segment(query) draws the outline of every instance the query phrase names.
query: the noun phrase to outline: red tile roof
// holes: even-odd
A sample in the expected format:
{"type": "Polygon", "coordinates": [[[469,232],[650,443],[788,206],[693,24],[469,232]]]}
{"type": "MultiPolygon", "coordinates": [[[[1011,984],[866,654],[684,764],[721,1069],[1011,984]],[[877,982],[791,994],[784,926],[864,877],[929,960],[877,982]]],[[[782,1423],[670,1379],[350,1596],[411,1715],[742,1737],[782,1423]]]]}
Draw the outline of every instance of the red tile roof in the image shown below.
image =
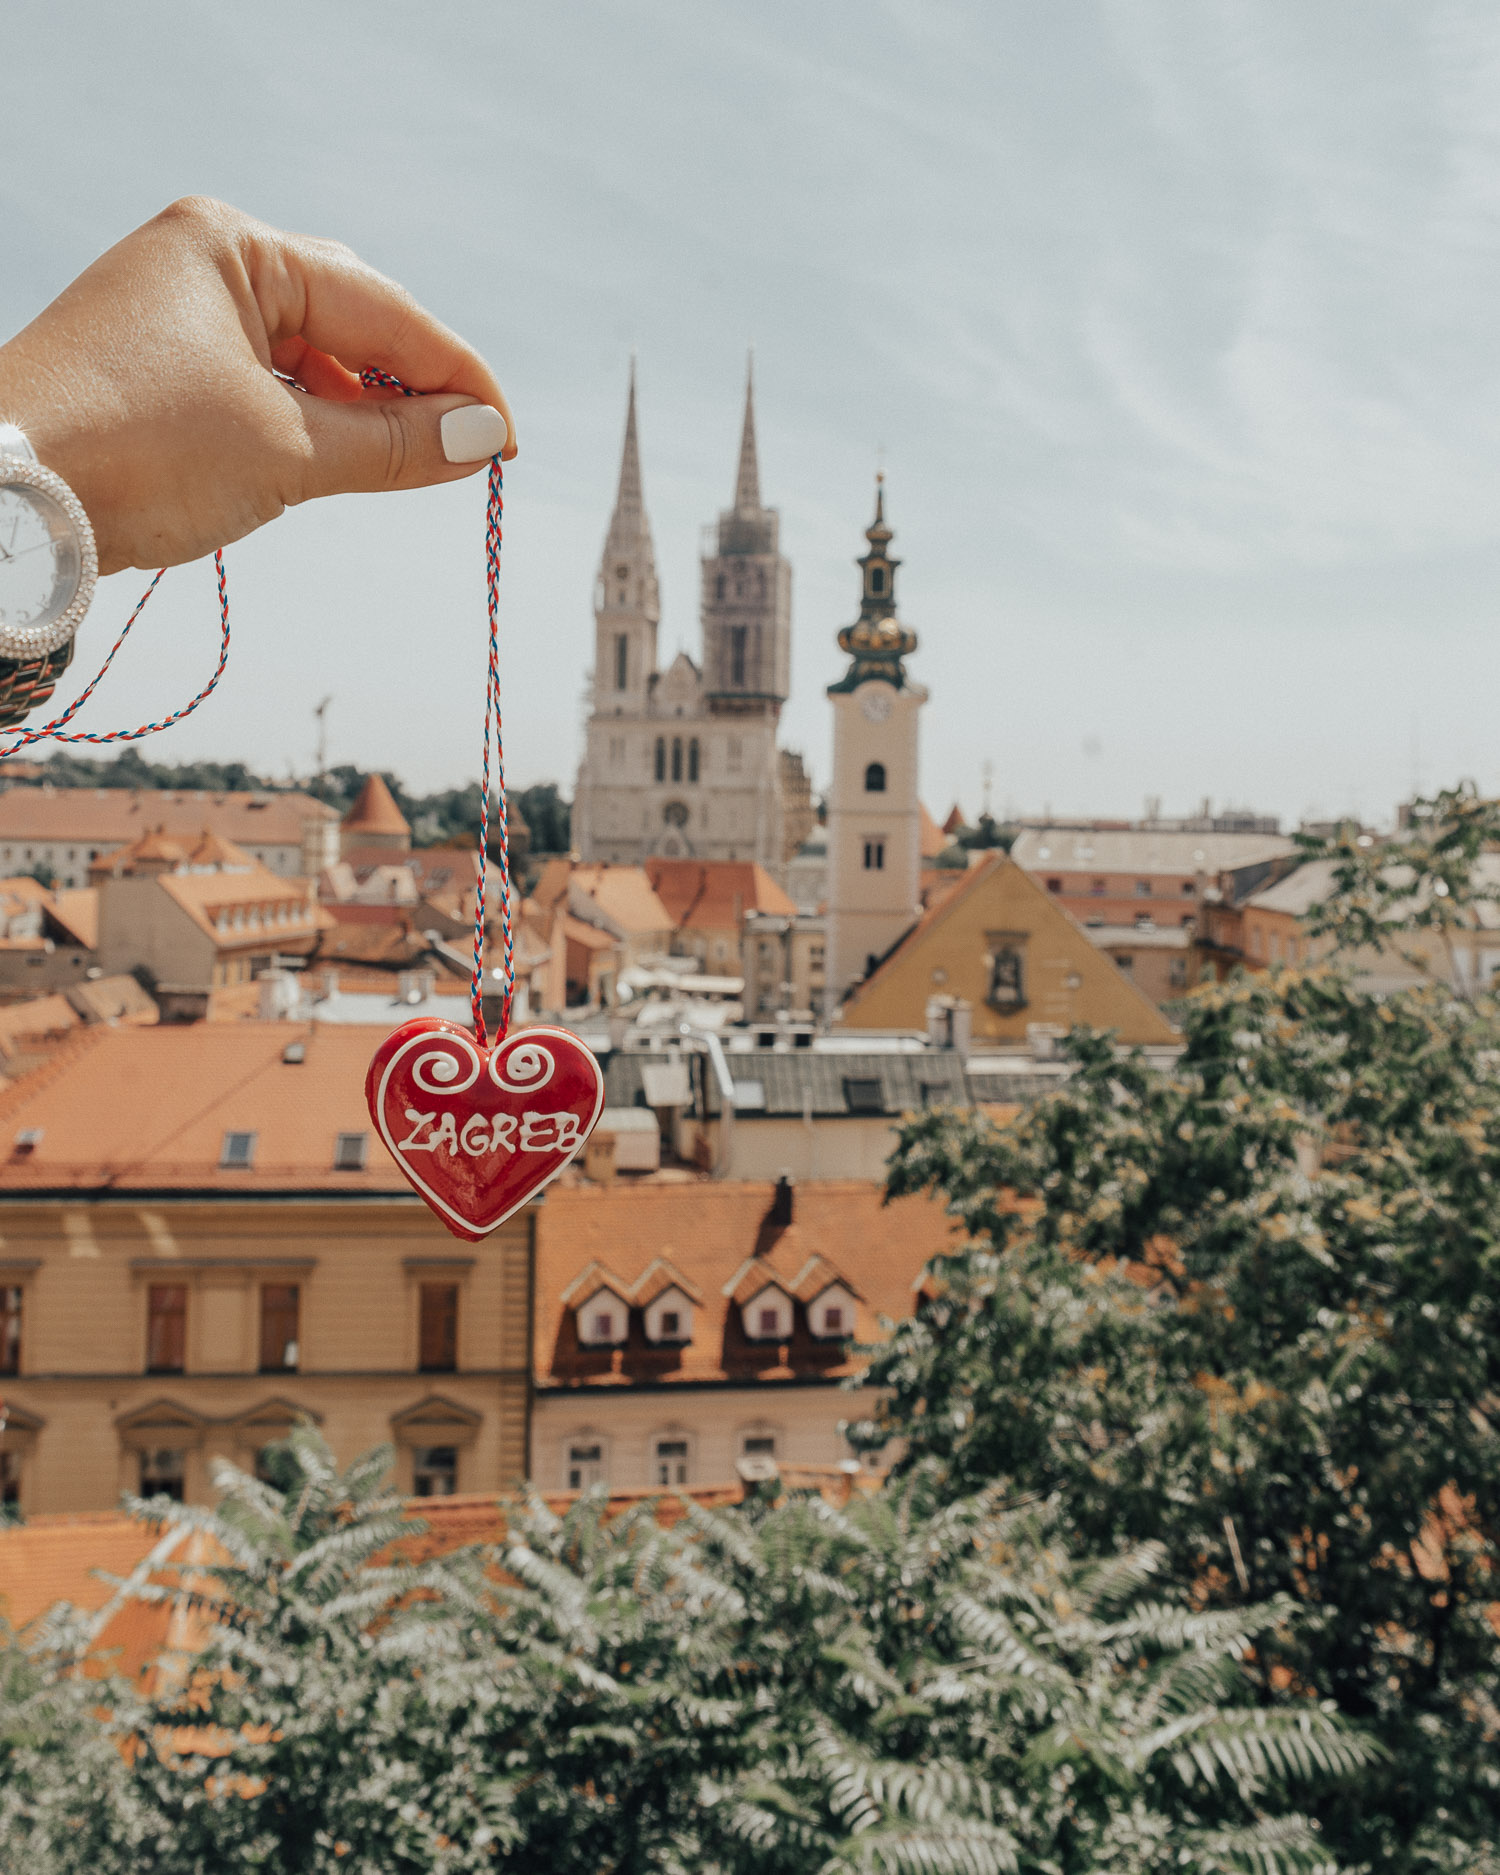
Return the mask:
{"type": "Polygon", "coordinates": [[[48,1189],[317,1190],[333,1192],[406,1192],[406,1182],[379,1143],[372,1141],[365,1170],[333,1171],[337,1134],[372,1131],[362,1086],[373,1042],[368,1028],[247,1021],[149,1027],[98,1027],[82,1030],[41,1067],[0,1094],[0,1192],[48,1189]],[[254,1165],[248,1170],[225,1170],[218,1165],[227,1131],[255,1133],[254,1165]],[[17,1154],[11,1142],[24,1129],[41,1129],[41,1138],[28,1152],[17,1154]],[[302,1044],[301,1061],[284,1059],[292,1043],[302,1044]]]}
{"type": "Polygon", "coordinates": [[[397,805],[381,774],[373,773],[367,777],[357,800],[343,820],[344,835],[373,834],[392,834],[409,835],[411,827],[397,805]]]}
{"type": "Polygon", "coordinates": [[[700,1182],[633,1187],[557,1186],[537,1214],[534,1343],[538,1388],[652,1381],[752,1381],[773,1371],[834,1380],[859,1369],[842,1343],[816,1340],[799,1319],[788,1353],[789,1370],[779,1368],[780,1349],[746,1339],[736,1306],[772,1281],[798,1301],[809,1301],[833,1280],[842,1281],[857,1299],[855,1338],[866,1342],[882,1338],[881,1318],[901,1319],[911,1313],[924,1264],[951,1244],[951,1225],[941,1207],[922,1196],[885,1203],[880,1185],[861,1181],[812,1182],[796,1187],[793,1223],[779,1230],[768,1222],[775,1187],[767,1182],[700,1182]],[[638,1319],[624,1350],[584,1347],[578,1342],[574,1312],[591,1291],[607,1285],[638,1310],[657,1293],[662,1266],[669,1266],[696,1305],[692,1344],[682,1348],[646,1344],[638,1319]]]}
{"type": "Polygon", "coordinates": [[[793,901],[759,864],[752,862],[648,858],[643,867],[654,890],[677,928],[740,931],[746,914],[755,911],[793,917],[797,909],[793,901]]]}
{"type": "Polygon", "coordinates": [[[12,786],[0,793],[0,841],[78,842],[106,846],[129,844],[150,828],[162,827],[169,836],[195,843],[205,825],[241,845],[300,847],[307,819],[334,820],[334,810],[301,791],[209,793],[205,792],[12,786]]]}

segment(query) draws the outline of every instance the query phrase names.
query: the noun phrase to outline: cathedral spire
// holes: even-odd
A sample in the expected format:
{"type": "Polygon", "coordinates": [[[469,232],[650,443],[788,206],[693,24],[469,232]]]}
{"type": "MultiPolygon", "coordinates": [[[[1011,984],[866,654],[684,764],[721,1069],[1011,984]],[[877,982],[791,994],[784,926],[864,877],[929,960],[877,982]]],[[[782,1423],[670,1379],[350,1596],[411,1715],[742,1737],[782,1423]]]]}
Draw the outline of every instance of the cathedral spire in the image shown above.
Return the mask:
{"type": "Polygon", "coordinates": [[[734,511],[740,514],[758,514],[761,509],[753,395],[753,351],[748,358],[744,416],[735,490],[734,511]]]}
{"type": "Polygon", "coordinates": [[[644,537],[649,548],[649,525],[645,512],[637,430],[635,358],[631,357],[626,425],[616,501],[609,529],[609,540],[615,546],[626,546],[644,537]]]}

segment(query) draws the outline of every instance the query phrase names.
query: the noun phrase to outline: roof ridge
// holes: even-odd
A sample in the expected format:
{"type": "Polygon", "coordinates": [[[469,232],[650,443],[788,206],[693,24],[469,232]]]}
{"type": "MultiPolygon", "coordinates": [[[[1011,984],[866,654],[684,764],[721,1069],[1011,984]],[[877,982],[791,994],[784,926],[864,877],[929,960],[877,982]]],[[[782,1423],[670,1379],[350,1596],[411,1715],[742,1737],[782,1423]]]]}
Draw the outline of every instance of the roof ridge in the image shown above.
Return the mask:
{"type": "Polygon", "coordinates": [[[72,1060],[100,1042],[110,1025],[106,1023],[88,1023],[80,1020],[80,1025],[57,1044],[48,1059],[18,1080],[9,1082],[0,1094],[0,1123],[9,1117],[25,1098],[49,1086],[72,1060]]]}

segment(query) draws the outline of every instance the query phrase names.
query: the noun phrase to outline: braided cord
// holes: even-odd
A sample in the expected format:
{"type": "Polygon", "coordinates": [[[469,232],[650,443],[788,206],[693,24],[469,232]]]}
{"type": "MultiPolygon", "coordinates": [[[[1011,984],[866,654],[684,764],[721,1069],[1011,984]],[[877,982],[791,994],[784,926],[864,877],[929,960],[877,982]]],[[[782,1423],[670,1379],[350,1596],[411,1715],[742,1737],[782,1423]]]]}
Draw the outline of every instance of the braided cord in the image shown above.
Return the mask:
{"type": "MultiPolygon", "coordinates": [[[[489,841],[490,755],[493,737],[499,838],[500,912],[502,952],[500,1012],[495,1041],[503,1040],[509,1025],[514,983],[511,889],[508,861],[508,811],[505,791],[498,654],[498,583],[502,542],[503,476],[498,455],[489,466],[485,538],[488,639],[484,742],[471,1002],[476,1040],[484,1047],[487,1037],[482,1002],[484,971],[486,893],[489,841]]],[[[96,690],[166,570],[159,569],[127,620],[99,671],[61,715],[46,724],[20,731],[0,753],[0,762],[43,740],[98,745],[136,740],[169,728],[195,711],[215,690],[227,664],[230,645],[230,622],[223,552],[214,553],[221,620],[221,641],[218,662],[208,682],[188,704],[162,719],[133,729],[104,732],[68,731],[66,727],[96,690]]],[[[369,366],[361,374],[362,384],[399,390],[406,396],[419,394],[384,370],[369,366]]]]}
{"type": "Polygon", "coordinates": [[[230,647],[230,627],[227,587],[222,549],[214,554],[221,621],[221,642],[217,664],[207,683],[191,701],[167,717],[133,729],[104,732],[64,731],[66,727],[98,686],[167,569],[158,570],[132,612],[96,675],[61,715],[49,723],[19,732],[12,743],[0,750],[1,761],[38,742],[49,739],[67,743],[103,744],[137,740],[168,728],[194,712],[215,690],[226,666],[230,647]]]}
{"type": "MultiPolygon", "coordinates": [[[[485,541],[488,642],[476,902],[470,999],[475,1038],[482,1048],[488,1040],[482,1001],[485,963],[486,896],[489,847],[492,742],[495,761],[495,790],[498,831],[499,907],[502,951],[500,1007],[495,1042],[502,1041],[508,1030],[514,991],[514,965],[511,884],[508,861],[508,811],[505,787],[498,650],[498,587],[503,531],[503,471],[498,455],[489,465],[485,541]]],[[[363,385],[399,390],[405,396],[421,395],[389,372],[369,366],[360,374],[363,385]]]]}

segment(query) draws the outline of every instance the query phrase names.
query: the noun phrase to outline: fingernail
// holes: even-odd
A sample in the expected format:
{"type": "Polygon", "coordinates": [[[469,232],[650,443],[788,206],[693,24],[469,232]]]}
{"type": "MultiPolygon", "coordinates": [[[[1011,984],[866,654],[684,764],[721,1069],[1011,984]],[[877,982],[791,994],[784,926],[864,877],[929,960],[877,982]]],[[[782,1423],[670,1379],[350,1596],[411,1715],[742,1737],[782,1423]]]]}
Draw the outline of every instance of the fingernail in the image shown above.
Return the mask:
{"type": "Polygon", "coordinates": [[[478,461],[498,455],[506,445],[509,435],[505,418],[496,408],[482,405],[472,405],[448,411],[440,420],[440,431],[444,454],[449,463],[460,464],[478,461]]]}

